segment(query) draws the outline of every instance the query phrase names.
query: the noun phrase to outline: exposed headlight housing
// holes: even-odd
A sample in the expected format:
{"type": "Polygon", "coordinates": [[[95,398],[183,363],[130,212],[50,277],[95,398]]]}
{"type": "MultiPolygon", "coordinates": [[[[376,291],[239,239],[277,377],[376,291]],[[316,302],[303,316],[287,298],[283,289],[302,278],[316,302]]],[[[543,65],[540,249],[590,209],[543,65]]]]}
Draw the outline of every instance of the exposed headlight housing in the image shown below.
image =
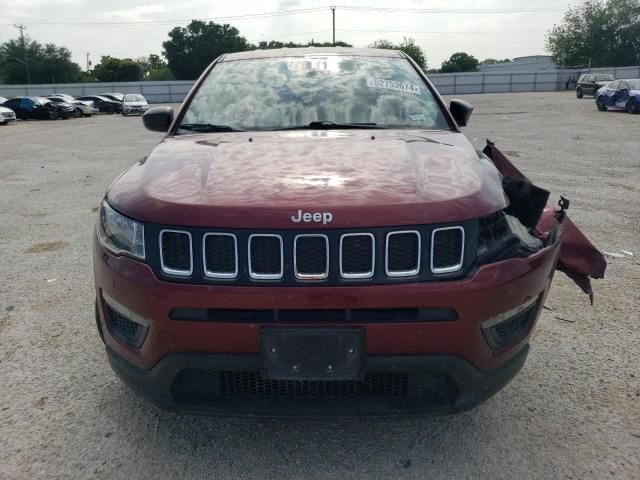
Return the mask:
{"type": "Polygon", "coordinates": [[[495,262],[509,258],[525,258],[543,248],[543,241],[531,234],[515,217],[500,211],[479,220],[479,233],[478,238],[477,261],[479,265],[495,262]]]}
{"type": "Polygon", "coordinates": [[[124,254],[140,259],[145,259],[144,230],[144,224],[131,219],[117,212],[109,206],[105,199],[101,205],[97,233],[99,240],[106,249],[117,255],[124,254]]]}

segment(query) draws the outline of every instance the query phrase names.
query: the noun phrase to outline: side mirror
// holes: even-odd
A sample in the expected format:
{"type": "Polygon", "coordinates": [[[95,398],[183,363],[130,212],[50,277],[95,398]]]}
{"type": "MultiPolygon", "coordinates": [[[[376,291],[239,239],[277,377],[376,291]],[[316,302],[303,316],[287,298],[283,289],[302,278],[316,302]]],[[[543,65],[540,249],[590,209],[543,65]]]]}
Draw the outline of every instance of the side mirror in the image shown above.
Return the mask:
{"type": "Polygon", "coordinates": [[[149,109],[143,116],[143,123],[146,128],[151,131],[166,133],[173,122],[174,115],[174,111],[172,107],[164,106],[157,106],[149,109]]]}
{"type": "Polygon", "coordinates": [[[459,99],[453,99],[450,103],[450,111],[455,120],[459,126],[466,126],[473,111],[474,107],[469,103],[463,100],[459,99]]]}

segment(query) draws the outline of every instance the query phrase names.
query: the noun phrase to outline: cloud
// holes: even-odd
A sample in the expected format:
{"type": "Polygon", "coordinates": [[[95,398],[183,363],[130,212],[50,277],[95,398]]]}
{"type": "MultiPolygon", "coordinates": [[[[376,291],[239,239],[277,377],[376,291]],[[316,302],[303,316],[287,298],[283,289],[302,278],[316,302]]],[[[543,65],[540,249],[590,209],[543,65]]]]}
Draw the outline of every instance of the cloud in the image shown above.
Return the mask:
{"type": "Polygon", "coordinates": [[[296,8],[302,5],[300,0],[279,0],[278,3],[278,10],[288,10],[296,8]]]}

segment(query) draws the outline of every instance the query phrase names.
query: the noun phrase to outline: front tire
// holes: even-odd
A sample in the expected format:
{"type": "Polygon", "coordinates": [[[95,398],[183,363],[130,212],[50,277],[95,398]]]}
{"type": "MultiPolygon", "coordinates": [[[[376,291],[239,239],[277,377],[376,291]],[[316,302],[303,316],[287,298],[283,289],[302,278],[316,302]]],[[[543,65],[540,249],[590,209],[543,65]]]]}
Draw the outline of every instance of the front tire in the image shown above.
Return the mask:
{"type": "Polygon", "coordinates": [[[627,106],[627,111],[632,114],[639,114],[640,112],[640,103],[634,98],[632,98],[628,101],[627,106]]]}
{"type": "Polygon", "coordinates": [[[605,106],[603,101],[601,97],[598,97],[596,101],[597,109],[600,111],[607,111],[607,107],[605,106]]]}
{"type": "Polygon", "coordinates": [[[579,99],[583,98],[583,93],[581,89],[579,87],[576,91],[576,95],[579,99]]]}

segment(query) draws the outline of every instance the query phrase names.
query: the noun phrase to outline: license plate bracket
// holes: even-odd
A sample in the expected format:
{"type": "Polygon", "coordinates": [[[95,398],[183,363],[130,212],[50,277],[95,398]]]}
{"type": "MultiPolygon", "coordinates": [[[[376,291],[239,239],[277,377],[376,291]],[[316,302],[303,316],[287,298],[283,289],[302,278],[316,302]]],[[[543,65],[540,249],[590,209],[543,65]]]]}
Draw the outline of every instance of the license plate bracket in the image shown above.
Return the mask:
{"type": "Polygon", "coordinates": [[[262,374],[264,378],[278,380],[356,380],[363,378],[364,352],[364,329],[356,329],[266,328],[262,328],[260,334],[260,341],[262,374]]]}

